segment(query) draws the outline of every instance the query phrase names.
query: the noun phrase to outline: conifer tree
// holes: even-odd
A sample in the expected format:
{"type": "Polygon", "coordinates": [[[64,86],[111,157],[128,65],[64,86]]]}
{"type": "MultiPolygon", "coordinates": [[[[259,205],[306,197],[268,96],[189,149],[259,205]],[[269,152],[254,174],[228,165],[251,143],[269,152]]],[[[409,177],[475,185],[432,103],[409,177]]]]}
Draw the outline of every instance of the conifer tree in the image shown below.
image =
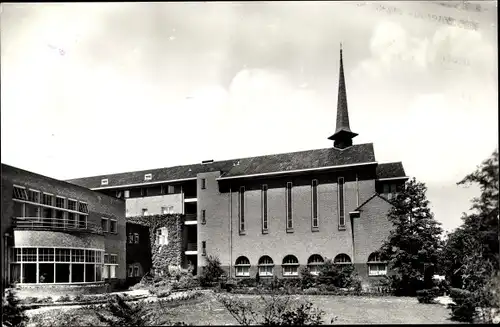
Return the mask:
{"type": "Polygon", "coordinates": [[[431,272],[436,268],[442,245],[440,238],[442,231],[440,223],[436,221],[429,207],[429,202],[426,197],[427,188],[424,183],[418,182],[413,178],[406,183],[396,197],[388,216],[393,225],[390,235],[382,247],[380,252],[382,259],[389,261],[389,269],[395,273],[392,277],[392,285],[397,295],[415,295],[417,290],[424,288],[424,277],[427,271],[431,272]]]}

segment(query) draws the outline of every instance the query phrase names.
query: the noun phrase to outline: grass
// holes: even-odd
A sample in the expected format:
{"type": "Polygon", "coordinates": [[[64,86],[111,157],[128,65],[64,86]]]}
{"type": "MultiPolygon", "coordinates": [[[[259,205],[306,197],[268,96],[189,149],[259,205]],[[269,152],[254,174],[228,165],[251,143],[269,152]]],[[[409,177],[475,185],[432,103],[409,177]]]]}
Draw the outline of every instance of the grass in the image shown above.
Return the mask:
{"type": "MultiPolygon", "coordinates": [[[[325,310],[324,323],[329,324],[331,318],[337,316],[336,324],[443,324],[454,323],[449,318],[449,311],[446,307],[436,304],[419,304],[416,298],[379,297],[345,296],[305,296],[293,296],[297,299],[303,299],[311,301],[315,307],[325,310]]],[[[236,325],[237,323],[231,315],[215,298],[212,293],[205,293],[201,296],[169,305],[165,318],[174,321],[180,321],[197,325],[236,325]]],[[[256,295],[230,295],[250,301],[260,302],[260,297],[256,295]]],[[[79,315],[86,319],[79,325],[88,325],[93,319],[87,315],[79,315]]],[[[49,316],[57,316],[57,308],[49,316]]],[[[73,309],[75,314],[78,309],[73,309]]]]}

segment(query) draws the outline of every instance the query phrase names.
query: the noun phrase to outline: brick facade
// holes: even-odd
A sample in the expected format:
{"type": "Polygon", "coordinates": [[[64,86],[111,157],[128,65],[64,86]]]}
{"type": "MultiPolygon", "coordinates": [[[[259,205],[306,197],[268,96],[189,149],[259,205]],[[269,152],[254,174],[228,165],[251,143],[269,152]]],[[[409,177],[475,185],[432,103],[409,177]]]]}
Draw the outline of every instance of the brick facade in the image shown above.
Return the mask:
{"type": "Polygon", "coordinates": [[[125,201],[98,193],[85,188],[2,164],[2,211],[1,215],[2,227],[2,253],[4,257],[2,261],[2,274],[4,287],[9,281],[9,265],[6,260],[11,257],[9,252],[11,247],[50,247],[61,248],[65,247],[76,248],[90,248],[100,250],[117,255],[116,279],[108,281],[113,285],[125,280],[125,240],[125,201]],[[28,228],[18,229],[13,227],[14,210],[13,189],[15,185],[71,199],[86,202],[88,207],[88,222],[100,228],[102,217],[117,220],[116,233],[102,233],[58,231],[52,229],[44,230],[32,230],[28,228]],[[5,237],[7,232],[10,237],[5,237]]]}

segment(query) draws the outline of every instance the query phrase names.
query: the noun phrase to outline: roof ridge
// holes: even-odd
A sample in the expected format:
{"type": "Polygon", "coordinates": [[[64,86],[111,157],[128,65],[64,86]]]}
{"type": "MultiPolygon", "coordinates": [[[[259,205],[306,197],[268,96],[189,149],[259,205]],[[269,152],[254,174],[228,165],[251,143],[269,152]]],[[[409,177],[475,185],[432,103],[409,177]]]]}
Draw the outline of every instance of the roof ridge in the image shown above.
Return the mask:
{"type": "MultiPolygon", "coordinates": [[[[91,178],[102,177],[109,177],[118,175],[136,173],[167,169],[186,167],[193,166],[201,166],[204,164],[198,163],[194,164],[179,165],[166,167],[147,169],[108,174],[103,174],[84,177],[80,177],[71,179],[67,179],[64,181],[74,181],[91,178]]],[[[226,163],[228,162],[241,160],[259,158],[270,156],[303,153],[313,151],[318,151],[322,150],[333,149],[337,151],[344,152],[341,150],[336,148],[331,147],[322,148],[305,150],[271,154],[256,156],[252,156],[241,158],[237,158],[215,161],[214,161],[208,165],[212,166],[215,164],[226,163]]],[[[351,148],[366,145],[374,145],[371,141],[370,143],[365,143],[353,145],[348,148],[343,150],[347,150],[351,148]]]]}

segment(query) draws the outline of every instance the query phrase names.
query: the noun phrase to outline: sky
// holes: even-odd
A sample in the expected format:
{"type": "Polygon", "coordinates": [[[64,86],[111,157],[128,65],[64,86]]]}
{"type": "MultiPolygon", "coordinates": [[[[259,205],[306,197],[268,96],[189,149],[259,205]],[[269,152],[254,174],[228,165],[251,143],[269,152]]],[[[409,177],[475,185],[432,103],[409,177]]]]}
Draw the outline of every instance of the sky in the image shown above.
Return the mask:
{"type": "Polygon", "coordinates": [[[456,186],[457,182],[472,171],[498,147],[498,115],[497,18],[496,1],[470,1],[467,9],[430,1],[392,2],[221,2],[22,4],[1,4],[1,162],[54,178],[63,179],[189,164],[211,159],[220,160],[331,147],[332,143],[328,138],[335,130],[340,42],[343,46],[344,67],[351,129],[358,134],[353,143],[373,143],[377,162],[402,161],[407,175],[426,183],[432,210],[444,229],[450,230],[460,225],[462,213],[468,211],[471,197],[479,195],[478,187],[456,186]],[[467,26],[446,24],[444,17],[476,22],[477,30],[467,26]]]}

